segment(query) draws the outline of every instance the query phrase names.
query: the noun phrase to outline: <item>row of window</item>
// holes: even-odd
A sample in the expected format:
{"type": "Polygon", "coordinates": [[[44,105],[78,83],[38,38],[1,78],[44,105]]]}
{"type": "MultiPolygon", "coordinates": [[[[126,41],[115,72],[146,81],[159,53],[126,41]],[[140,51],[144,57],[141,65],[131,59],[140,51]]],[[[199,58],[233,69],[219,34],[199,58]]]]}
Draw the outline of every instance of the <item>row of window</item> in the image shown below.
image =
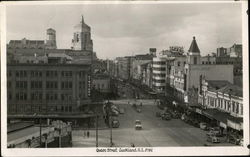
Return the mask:
{"type": "MultiPolygon", "coordinates": [[[[104,84],[96,83],[98,84],[93,84],[93,88],[96,89],[104,89],[105,88],[105,84],[104,84]]],[[[107,84],[107,86],[108,86],[108,85],[107,84]]]]}
{"type": "MultiPolygon", "coordinates": [[[[16,77],[27,77],[27,73],[29,72],[22,70],[18,71],[15,72],[16,77]]],[[[31,78],[32,77],[42,77],[43,74],[42,71],[30,71],[31,78]]],[[[56,77],[58,76],[58,72],[57,71],[53,71],[49,70],[51,71],[46,71],[46,77],[56,77]]],[[[72,77],[72,71],[62,71],[61,74],[62,77],[72,77]]],[[[80,71],[79,73],[79,77],[84,77],[85,75],[85,71],[80,71]]],[[[7,71],[7,76],[10,77],[12,76],[12,71],[8,70],[10,71],[7,71]]]]}
{"type": "Polygon", "coordinates": [[[166,71],[166,68],[164,67],[153,67],[153,70],[160,71],[166,71]]]}
{"type": "Polygon", "coordinates": [[[165,83],[165,79],[163,80],[159,80],[153,79],[153,82],[158,83],[165,83]]]}
{"type": "Polygon", "coordinates": [[[153,61],[153,64],[158,65],[166,65],[166,61],[153,61]]]}
{"type": "Polygon", "coordinates": [[[241,114],[242,116],[243,112],[243,105],[235,102],[233,100],[231,104],[230,101],[224,100],[223,102],[223,99],[217,99],[212,97],[208,97],[208,100],[207,101],[210,106],[215,107],[222,109],[226,111],[232,112],[237,114],[241,114]]]}
{"type": "Polygon", "coordinates": [[[202,64],[215,64],[215,62],[206,61],[202,61],[202,64]]]}
{"type": "MultiPolygon", "coordinates": [[[[43,98],[43,93],[41,92],[33,92],[35,93],[31,93],[31,100],[42,100],[43,98]]],[[[59,99],[58,94],[56,93],[47,93],[46,96],[46,100],[50,101],[54,101],[59,99]]],[[[23,92],[20,92],[16,93],[16,100],[27,100],[27,93],[23,92]]],[[[64,101],[71,101],[72,99],[72,94],[67,94],[68,93],[64,94],[61,94],[61,100],[64,101]]],[[[8,93],[8,100],[11,100],[12,98],[12,94],[10,93],[8,93]]]]}
{"type": "MultiPolygon", "coordinates": [[[[58,87],[58,82],[54,81],[46,81],[46,88],[49,89],[57,89],[58,87]]],[[[42,89],[42,86],[43,82],[41,81],[32,81],[30,82],[31,84],[31,89],[42,89]]],[[[27,89],[27,81],[16,81],[16,85],[15,87],[19,89],[27,89]]],[[[64,89],[72,89],[72,82],[70,81],[63,81],[65,82],[61,82],[61,88],[64,89]]],[[[85,87],[85,83],[86,82],[83,81],[79,82],[79,87],[80,89],[84,89],[85,87]]],[[[7,81],[7,87],[10,88],[12,87],[12,85],[11,81],[7,81]]]]}
{"type": "Polygon", "coordinates": [[[29,113],[30,112],[34,113],[35,112],[47,112],[51,111],[56,112],[72,112],[72,106],[68,105],[60,106],[62,105],[52,106],[46,106],[46,104],[42,104],[38,105],[39,104],[30,105],[32,104],[26,104],[18,105],[10,104],[8,107],[8,111],[13,113],[18,112],[18,113],[23,112],[29,113]]]}
{"type": "Polygon", "coordinates": [[[166,77],[166,74],[159,74],[155,73],[154,72],[153,77],[166,77]]]}

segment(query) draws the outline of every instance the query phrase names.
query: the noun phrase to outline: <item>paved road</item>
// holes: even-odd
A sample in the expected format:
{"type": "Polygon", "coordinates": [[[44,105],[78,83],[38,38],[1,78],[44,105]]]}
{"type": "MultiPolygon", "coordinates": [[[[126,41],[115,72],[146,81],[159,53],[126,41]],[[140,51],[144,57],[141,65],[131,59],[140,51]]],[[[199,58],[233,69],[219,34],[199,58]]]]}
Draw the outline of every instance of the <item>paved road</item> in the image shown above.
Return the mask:
{"type": "MultiPolygon", "coordinates": [[[[206,142],[206,132],[198,128],[196,128],[185,123],[179,119],[173,119],[169,121],[165,121],[160,119],[155,116],[155,112],[159,110],[154,104],[154,100],[147,100],[148,103],[143,104],[141,113],[137,113],[134,108],[127,104],[127,100],[120,100],[115,102],[119,105],[118,106],[125,109],[125,114],[121,114],[118,118],[120,122],[120,127],[112,130],[112,139],[116,146],[122,147],[126,146],[130,147],[133,142],[135,146],[142,147],[154,147],[181,146],[204,146],[204,144],[211,144],[206,142]],[[142,120],[143,130],[135,130],[134,125],[135,120],[142,120]]],[[[83,136],[83,131],[73,131],[73,147],[95,147],[96,142],[95,130],[91,130],[89,138],[83,136]]],[[[106,128],[106,129],[99,130],[98,135],[99,133],[99,146],[107,147],[110,146],[110,130],[106,128]]],[[[224,143],[219,144],[212,144],[214,145],[229,145],[224,143]]]]}

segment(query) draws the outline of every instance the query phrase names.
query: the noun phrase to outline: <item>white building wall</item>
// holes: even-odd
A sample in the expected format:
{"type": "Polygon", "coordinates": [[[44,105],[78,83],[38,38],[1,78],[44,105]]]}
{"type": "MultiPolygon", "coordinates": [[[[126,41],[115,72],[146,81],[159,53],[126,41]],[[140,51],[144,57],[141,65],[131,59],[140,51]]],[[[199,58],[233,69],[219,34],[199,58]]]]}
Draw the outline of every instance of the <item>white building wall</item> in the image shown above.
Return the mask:
{"type": "Polygon", "coordinates": [[[199,87],[200,75],[204,75],[207,80],[225,80],[231,82],[229,83],[233,83],[233,65],[194,65],[189,65],[187,64],[185,68],[186,68],[187,72],[187,89],[193,87],[197,88],[199,87]]]}

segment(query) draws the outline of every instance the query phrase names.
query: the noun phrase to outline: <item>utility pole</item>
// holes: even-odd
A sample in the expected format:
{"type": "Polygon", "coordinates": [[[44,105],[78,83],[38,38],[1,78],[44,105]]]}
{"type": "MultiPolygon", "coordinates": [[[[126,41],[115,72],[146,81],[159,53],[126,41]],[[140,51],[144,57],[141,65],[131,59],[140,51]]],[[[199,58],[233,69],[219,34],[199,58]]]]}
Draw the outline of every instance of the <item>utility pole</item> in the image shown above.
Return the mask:
{"type": "Polygon", "coordinates": [[[40,128],[39,134],[40,132],[40,140],[39,138],[40,142],[40,147],[42,147],[42,131],[41,120],[41,116],[39,119],[40,126],[39,130],[40,128]]]}
{"type": "Polygon", "coordinates": [[[96,111],[96,147],[98,147],[98,119],[97,108],[96,111]]]}
{"type": "Polygon", "coordinates": [[[108,103],[109,115],[109,120],[110,134],[110,146],[112,147],[113,146],[112,137],[112,117],[111,108],[111,104],[108,99],[108,103]]]}

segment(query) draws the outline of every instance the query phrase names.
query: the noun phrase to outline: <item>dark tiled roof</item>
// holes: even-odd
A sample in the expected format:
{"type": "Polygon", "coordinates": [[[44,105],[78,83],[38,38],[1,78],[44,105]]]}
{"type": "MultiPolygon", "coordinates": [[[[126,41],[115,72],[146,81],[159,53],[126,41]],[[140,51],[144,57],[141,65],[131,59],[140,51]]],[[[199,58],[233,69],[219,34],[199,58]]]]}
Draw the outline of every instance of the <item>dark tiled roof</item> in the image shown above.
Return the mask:
{"type": "Polygon", "coordinates": [[[207,80],[209,89],[212,90],[217,90],[230,84],[232,84],[228,81],[224,80],[207,80]]]}
{"type": "Polygon", "coordinates": [[[236,96],[238,96],[242,97],[243,95],[243,89],[240,87],[236,85],[230,84],[220,89],[218,89],[218,93],[219,92],[230,94],[236,96]]]}
{"type": "Polygon", "coordinates": [[[11,132],[19,130],[25,128],[35,125],[33,123],[29,122],[17,122],[19,123],[8,124],[7,127],[7,131],[8,133],[11,132]]]}
{"type": "Polygon", "coordinates": [[[196,42],[195,37],[193,37],[193,40],[188,51],[189,52],[193,52],[200,53],[200,51],[196,42]]]}
{"type": "Polygon", "coordinates": [[[153,56],[148,54],[140,54],[142,55],[137,55],[134,57],[138,60],[152,60],[153,58],[153,56]]]}

